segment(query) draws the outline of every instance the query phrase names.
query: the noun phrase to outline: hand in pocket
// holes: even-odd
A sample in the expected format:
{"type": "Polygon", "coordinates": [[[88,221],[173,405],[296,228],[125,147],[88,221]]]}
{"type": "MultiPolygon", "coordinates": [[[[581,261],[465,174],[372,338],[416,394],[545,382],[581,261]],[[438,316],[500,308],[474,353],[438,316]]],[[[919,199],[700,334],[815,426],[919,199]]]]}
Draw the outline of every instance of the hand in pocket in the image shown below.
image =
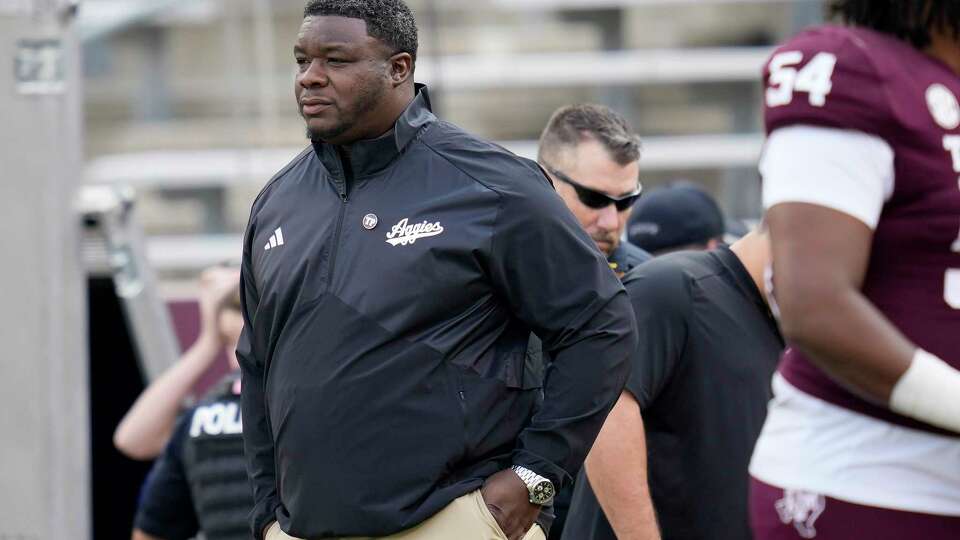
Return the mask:
{"type": "Polygon", "coordinates": [[[533,525],[542,508],[529,502],[529,493],[526,486],[516,473],[509,469],[499,472],[488,478],[481,489],[481,495],[487,507],[509,540],[521,540],[533,525]]]}

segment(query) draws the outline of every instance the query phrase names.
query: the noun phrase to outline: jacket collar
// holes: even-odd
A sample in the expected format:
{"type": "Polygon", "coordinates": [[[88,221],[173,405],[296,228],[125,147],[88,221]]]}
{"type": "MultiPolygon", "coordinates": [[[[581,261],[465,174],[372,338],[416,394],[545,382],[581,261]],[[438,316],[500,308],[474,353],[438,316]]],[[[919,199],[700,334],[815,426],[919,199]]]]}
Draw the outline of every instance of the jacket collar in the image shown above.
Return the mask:
{"type": "MultiPolygon", "coordinates": [[[[384,135],[375,139],[357,141],[349,146],[349,158],[354,178],[360,178],[374,174],[386,168],[407,146],[417,135],[422,128],[435,121],[436,117],[433,113],[428,91],[425,85],[417,84],[415,97],[397,120],[392,130],[384,135]]],[[[312,144],[316,154],[326,169],[339,178],[345,177],[340,155],[337,150],[336,146],[319,141],[313,141],[312,144]]]]}

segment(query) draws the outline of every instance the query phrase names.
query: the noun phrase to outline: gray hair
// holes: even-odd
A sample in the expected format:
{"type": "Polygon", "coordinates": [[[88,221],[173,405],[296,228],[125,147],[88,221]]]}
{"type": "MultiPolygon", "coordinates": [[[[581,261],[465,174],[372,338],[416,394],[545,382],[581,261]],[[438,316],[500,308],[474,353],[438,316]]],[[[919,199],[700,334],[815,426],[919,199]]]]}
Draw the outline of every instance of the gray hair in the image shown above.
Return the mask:
{"type": "Polygon", "coordinates": [[[538,157],[542,159],[547,156],[553,157],[564,148],[573,148],[585,140],[592,138],[604,146],[614,161],[621,165],[626,165],[640,160],[641,140],[623,117],[608,107],[594,104],[577,104],[562,107],[554,112],[540,137],[538,157]]]}

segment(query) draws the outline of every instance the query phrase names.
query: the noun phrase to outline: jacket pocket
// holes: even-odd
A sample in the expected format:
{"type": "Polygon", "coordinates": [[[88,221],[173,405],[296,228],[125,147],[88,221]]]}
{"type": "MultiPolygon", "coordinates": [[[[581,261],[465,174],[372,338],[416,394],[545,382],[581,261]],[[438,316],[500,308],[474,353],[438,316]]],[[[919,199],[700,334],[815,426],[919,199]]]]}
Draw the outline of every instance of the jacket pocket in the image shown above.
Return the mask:
{"type": "Polygon", "coordinates": [[[525,352],[519,388],[526,390],[537,388],[542,388],[543,384],[546,366],[549,360],[549,357],[546,352],[542,350],[542,342],[535,334],[531,333],[528,340],[527,348],[525,352]]]}
{"type": "Polygon", "coordinates": [[[508,389],[523,390],[542,388],[546,362],[548,357],[542,350],[541,340],[531,332],[525,342],[517,343],[512,350],[501,351],[498,361],[501,365],[498,376],[508,389]]]}
{"type": "Polygon", "coordinates": [[[484,522],[499,539],[508,540],[507,536],[493,514],[487,506],[480,489],[468,495],[473,500],[475,509],[480,520],[484,522]]]}

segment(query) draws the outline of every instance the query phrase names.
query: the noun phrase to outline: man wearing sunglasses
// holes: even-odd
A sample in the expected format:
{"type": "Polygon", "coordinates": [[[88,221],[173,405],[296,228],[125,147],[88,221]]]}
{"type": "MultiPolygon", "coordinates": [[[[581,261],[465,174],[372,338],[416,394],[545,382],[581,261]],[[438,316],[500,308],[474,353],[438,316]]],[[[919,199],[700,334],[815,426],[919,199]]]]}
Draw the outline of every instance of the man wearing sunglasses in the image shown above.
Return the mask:
{"type": "MultiPolygon", "coordinates": [[[[558,193],[582,226],[605,255],[613,271],[621,277],[636,266],[653,256],[622,238],[632,207],[641,195],[642,187],[639,180],[640,137],[631,130],[624,118],[604,105],[578,104],[563,107],[554,112],[540,138],[538,162],[553,183],[558,193]]],[[[573,490],[571,485],[559,492],[554,499],[555,520],[550,530],[549,540],[560,539],[573,490]]]]}
{"type": "Polygon", "coordinates": [[[619,114],[602,105],[580,104],[562,107],[554,113],[540,137],[538,160],[568,207],[607,258],[614,271],[621,276],[635,266],[651,257],[648,253],[622,239],[631,208],[641,195],[642,187],[639,179],[640,139],[619,114]]]}

